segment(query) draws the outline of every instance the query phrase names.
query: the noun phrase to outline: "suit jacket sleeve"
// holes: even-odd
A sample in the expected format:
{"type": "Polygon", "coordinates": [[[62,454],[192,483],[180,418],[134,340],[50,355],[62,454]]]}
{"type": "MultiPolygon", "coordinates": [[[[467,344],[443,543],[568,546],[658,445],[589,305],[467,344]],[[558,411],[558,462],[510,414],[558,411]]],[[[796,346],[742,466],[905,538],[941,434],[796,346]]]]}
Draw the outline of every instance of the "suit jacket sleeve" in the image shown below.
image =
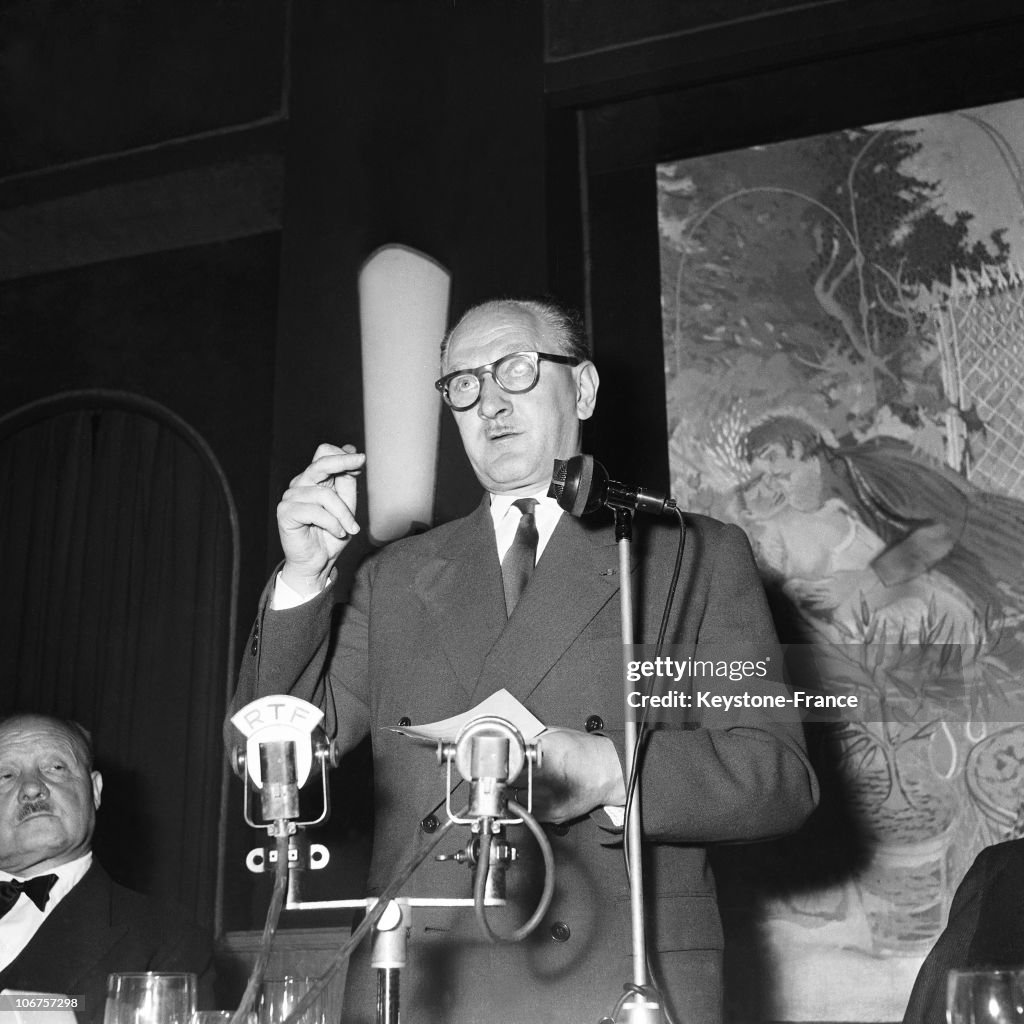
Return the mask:
{"type": "MultiPolygon", "coordinates": [[[[348,603],[336,604],[333,588],[297,607],[277,612],[270,608],[277,572],[264,589],[249,642],[243,654],[238,683],[227,717],[249,702],[267,694],[290,693],[325,710],[325,732],[337,738],[344,752],[356,745],[369,729],[368,695],[367,691],[368,607],[373,561],[368,559],[358,570],[348,603]]],[[[236,736],[229,721],[224,727],[229,750],[236,736]]]]}
{"type": "MultiPolygon", "coordinates": [[[[737,841],[776,836],[799,828],[819,799],[817,781],[807,757],[801,724],[792,709],[775,713],[761,710],[701,711],[697,729],[657,728],[647,738],[642,765],[642,817],[645,836],[655,840],[683,842],[737,841]]],[[[763,589],[746,536],[738,527],[715,524],[716,529],[688,530],[687,544],[700,546],[693,564],[700,567],[689,582],[674,657],[717,658],[769,653],[778,669],[771,674],[781,679],[781,656],[763,589]]],[[[696,681],[693,690],[710,689],[717,693],[757,692],[758,680],[733,684],[717,678],[707,685],[696,681]]],[[[624,773],[627,765],[620,747],[624,773]]]]}

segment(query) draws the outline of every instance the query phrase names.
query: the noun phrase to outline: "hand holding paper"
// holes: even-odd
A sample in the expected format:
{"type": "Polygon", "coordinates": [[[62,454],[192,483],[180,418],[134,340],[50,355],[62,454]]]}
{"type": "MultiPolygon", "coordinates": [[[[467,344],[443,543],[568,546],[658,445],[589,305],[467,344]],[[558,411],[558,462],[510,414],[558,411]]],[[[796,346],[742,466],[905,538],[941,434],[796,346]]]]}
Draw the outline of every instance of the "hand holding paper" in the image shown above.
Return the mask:
{"type": "Polygon", "coordinates": [[[541,736],[541,764],[534,771],[534,795],[533,812],[539,820],[560,823],[589,813],[599,807],[625,805],[625,786],[616,748],[610,739],[575,730],[560,728],[547,729],[525,706],[506,690],[501,689],[470,710],[445,720],[416,727],[388,727],[394,731],[432,745],[439,741],[454,742],[459,732],[467,723],[484,716],[499,716],[514,725],[528,742],[541,736]]]}

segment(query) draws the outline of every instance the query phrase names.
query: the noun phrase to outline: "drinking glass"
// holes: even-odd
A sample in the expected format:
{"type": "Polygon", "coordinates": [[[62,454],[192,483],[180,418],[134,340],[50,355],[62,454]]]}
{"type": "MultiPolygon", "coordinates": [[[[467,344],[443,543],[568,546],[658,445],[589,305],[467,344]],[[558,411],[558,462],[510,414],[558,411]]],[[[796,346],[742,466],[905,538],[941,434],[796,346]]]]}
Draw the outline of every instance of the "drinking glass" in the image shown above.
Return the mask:
{"type": "MultiPolygon", "coordinates": [[[[222,1010],[195,1010],[191,1017],[190,1024],[229,1024],[234,1014],[232,1011],[222,1010]]],[[[250,1018],[252,1021],[252,1014],[250,1018]]]]}
{"type": "Polygon", "coordinates": [[[196,1008],[197,979],[194,973],[112,973],[108,977],[104,1024],[190,1024],[191,1017],[196,1008]]]}
{"type": "Polygon", "coordinates": [[[1021,1024],[1024,1020],[1024,968],[999,970],[950,970],[947,983],[947,1024],[1021,1024]]]}
{"type": "MultiPolygon", "coordinates": [[[[281,1024],[294,1009],[302,998],[314,984],[315,979],[288,976],[281,979],[264,981],[257,1002],[257,1024],[281,1024]]],[[[302,1016],[300,1024],[324,1024],[324,1001],[322,993],[313,1004],[302,1016]]]]}

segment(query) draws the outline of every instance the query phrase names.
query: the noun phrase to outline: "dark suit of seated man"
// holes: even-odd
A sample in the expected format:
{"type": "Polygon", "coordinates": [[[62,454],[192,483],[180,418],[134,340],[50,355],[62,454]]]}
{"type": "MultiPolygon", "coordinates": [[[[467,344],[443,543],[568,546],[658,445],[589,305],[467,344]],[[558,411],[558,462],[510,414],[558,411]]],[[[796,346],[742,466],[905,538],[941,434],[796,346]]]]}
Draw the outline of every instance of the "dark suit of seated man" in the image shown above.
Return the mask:
{"type": "Polygon", "coordinates": [[[77,997],[77,1013],[82,1021],[102,1021],[108,973],[159,970],[204,973],[211,962],[210,937],[172,911],[160,907],[147,898],[115,883],[92,858],[91,843],[103,780],[94,768],[89,734],[74,723],[38,715],[17,715],[0,722],[0,989],[38,991],[77,997]],[[33,884],[14,887],[12,880],[33,884]]]}
{"type": "Polygon", "coordinates": [[[957,890],[952,904],[947,926],[921,967],[908,1004],[903,1024],[946,1024],[946,983],[949,970],[994,967],[1024,967],[1024,916],[1021,912],[1021,904],[1024,899],[1024,839],[1017,839],[986,848],[978,856],[957,890]]]}

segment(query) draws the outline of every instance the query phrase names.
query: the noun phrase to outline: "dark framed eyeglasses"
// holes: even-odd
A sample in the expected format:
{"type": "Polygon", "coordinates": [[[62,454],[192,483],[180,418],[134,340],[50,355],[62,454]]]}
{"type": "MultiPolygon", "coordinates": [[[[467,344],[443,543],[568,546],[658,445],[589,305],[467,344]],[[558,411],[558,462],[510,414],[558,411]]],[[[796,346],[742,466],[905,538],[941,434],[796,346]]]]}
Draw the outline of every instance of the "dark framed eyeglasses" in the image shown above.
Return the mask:
{"type": "Polygon", "coordinates": [[[507,354],[489,364],[474,368],[458,370],[444,376],[435,382],[435,386],[449,406],[456,411],[464,411],[473,407],[480,399],[483,377],[489,373],[501,390],[511,394],[527,393],[535,387],[539,379],[541,360],[572,366],[579,365],[582,361],[579,357],[530,351],[507,354]]]}

